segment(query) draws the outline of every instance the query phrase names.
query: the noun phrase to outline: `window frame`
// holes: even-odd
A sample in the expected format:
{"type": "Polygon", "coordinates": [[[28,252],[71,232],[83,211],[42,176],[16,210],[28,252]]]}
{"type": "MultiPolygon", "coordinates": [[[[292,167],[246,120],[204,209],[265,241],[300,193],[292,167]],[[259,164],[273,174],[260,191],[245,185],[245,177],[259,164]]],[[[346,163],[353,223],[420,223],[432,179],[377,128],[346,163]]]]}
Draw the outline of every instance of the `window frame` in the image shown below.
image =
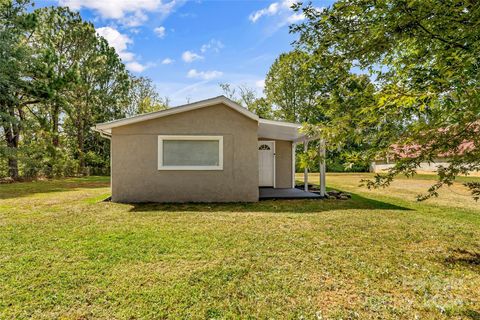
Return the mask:
{"type": "Polygon", "coordinates": [[[180,170],[184,171],[201,170],[205,171],[210,170],[223,170],[223,136],[207,135],[209,136],[189,135],[158,135],[158,150],[157,154],[158,158],[158,170],[180,170]],[[198,141],[219,141],[219,165],[215,166],[192,165],[190,166],[163,166],[163,140],[175,140],[198,141]]]}

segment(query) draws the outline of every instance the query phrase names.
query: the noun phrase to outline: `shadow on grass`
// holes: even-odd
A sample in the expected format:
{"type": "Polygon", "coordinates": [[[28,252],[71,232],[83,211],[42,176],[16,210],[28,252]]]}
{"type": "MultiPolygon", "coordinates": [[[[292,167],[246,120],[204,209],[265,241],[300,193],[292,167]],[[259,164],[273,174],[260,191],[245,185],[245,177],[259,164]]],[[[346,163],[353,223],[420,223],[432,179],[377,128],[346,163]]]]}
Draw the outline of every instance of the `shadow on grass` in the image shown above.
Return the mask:
{"type": "Polygon", "coordinates": [[[314,199],[265,200],[254,203],[131,203],[132,207],[130,212],[151,212],[155,211],[180,212],[278,212],[301,213],[308,213],[338,210],[411,210],[411,209],[399,206],[389,203],[363,197],[359,195],[350,193],[353,197],[348,200],[314,199]]]}
{"type": "Polygon", "coordinates": [[[0,184],[0,199],[6,199],[24,197],[34,194],[58,192],[72,191],[80,189],[104,188],[109,186],[109,177],[97,176],[93,176],[91,177],[71,178],[48,180],[42,180],[30,182],[18,182],[10,184],[0,184]]]}
{"type": "Polygon", "coordinates": [[[474,267],[478,267],[480,272],[480,252],[476,252],[464,249],[453,249],[452,251],[451,249],[451,254],[445,259],[445,263],[449,265],[460,265],[469,267],[474,266],[474,267]]]}
{"type": "Polygon", "coordinates": [[[460,315],[470,318],[468,319],[479,320],[480,320],[480,312],[473,310],[469,309],[465,311],[460,315]]]}

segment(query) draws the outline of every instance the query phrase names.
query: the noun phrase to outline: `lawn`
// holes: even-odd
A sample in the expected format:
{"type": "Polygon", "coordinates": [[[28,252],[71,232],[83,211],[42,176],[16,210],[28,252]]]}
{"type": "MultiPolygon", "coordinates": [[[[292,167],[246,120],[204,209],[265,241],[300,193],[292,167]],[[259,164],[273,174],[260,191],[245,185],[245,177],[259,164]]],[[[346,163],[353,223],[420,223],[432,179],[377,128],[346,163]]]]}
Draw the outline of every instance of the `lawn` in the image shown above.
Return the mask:
{"type": "MultiPolygon", "coordinates": [[[[328,186],[353,193],[352,200],[329,200],[265,201],[253,204],[153,204],[133,205],[102,202],[109,195],[108,178],[98,177],[0,185],[0,319],[146,319],[181,318],[204,319],[244,318],[367,319],[480,319],[480,204],[470,198],[466,189],[458,184],[442,191],[440,198],[418,203],[414,197],[432,183],[431,177],[421,176],[415,179],[399,179],[389,189],[369,191],[357,185],[366,174],[327,174],[328,186]]],[[[312,175],[311,181],[318,182],[318,176],[312,175]]]]}

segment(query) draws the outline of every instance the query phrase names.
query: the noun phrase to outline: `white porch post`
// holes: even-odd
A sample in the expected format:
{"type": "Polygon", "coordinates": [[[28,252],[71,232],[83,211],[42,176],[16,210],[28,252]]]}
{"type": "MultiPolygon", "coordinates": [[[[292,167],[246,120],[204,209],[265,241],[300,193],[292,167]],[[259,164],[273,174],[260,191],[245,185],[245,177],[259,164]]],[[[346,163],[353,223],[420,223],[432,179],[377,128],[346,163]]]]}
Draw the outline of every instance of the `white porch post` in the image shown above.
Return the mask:
{"type": "Polygon", "coordinates": [[[326,161],[325,156],[326,158],[325,140],[321,139],[319,142],[319,170],[320,194],[321,196],[325,196],[326,192],[326,181],[325,177],[326,173],[326,161]]]}
{"type": "Polygon", "coordinates": [[[295,177],[296,171],[295,173],[296,167],[295,163],[296,159],[296,143],[294,142],[292,142],[292,155],[291,159],[292,165],[292,188],[295,188],[295,177]]]}
{"type": "MultiPolygon", "coordinates": [[[[307,193],[308,191],[308,169],[306,166],[304,169],[304,189],[307,193]]],[[[304,142],[304,152],[306,153],[308,150],[308,142],[306,139],[304,142]]]]}

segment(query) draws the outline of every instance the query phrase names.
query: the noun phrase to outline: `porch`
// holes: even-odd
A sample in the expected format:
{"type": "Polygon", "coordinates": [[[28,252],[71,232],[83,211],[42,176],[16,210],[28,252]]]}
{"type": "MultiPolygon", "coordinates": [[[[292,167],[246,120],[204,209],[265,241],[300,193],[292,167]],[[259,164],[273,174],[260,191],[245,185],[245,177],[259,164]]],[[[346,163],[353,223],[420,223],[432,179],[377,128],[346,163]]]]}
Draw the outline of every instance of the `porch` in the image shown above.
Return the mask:
{"type": "Polygon", "coordinates": [[[301,131],[301,125],[292,123],[260,119],[258,133],[258,150],[260,199],[280,199],[323,198],[326,194],[325,171],[326,173],[325,154],[325,142],[319,133],[313,133],[309,135],[301,131]],[[308,169],[304,168],[304,185],[303,190],[295,188],[295,157],[297,146],[302,143],[304,152],[307,152],[309,143],[315,140],[319,141],[317,145],[318,151],[319,173],[320,178],[319,185],[319,193],[313,193],[308,191],[308,169]]]}

